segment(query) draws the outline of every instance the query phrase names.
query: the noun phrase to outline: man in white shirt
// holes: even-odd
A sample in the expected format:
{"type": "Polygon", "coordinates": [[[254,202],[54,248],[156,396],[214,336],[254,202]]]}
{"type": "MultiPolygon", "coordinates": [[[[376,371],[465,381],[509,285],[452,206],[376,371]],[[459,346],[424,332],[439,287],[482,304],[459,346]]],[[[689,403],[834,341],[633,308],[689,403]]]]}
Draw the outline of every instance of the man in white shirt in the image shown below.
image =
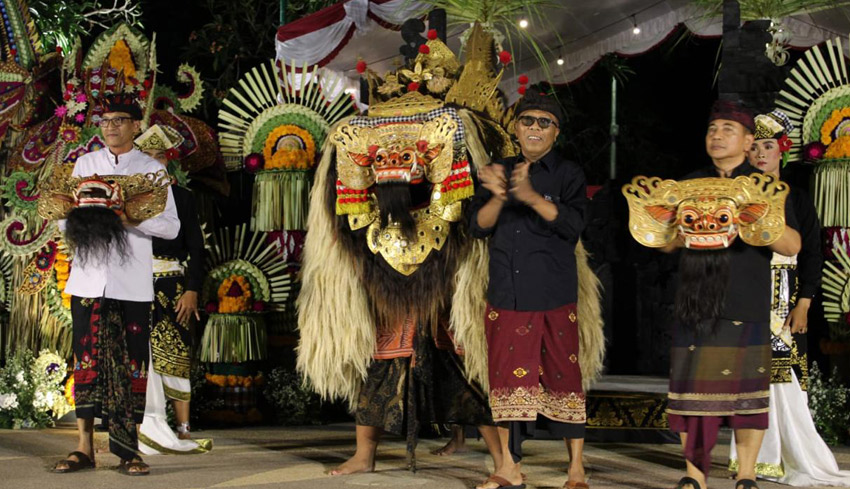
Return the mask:
{"type": "MultiPolygon", "coordinates": [[[[142,423],[149,358],[150,315],[153,301],[151,237],[173,239],[178,235],[180,225],[172,193],[169,188],[166,208],[161,214],[141,222],[131,222],[119,211],[127,243],[123,246],[110,245],[106,251],[74,261],[65,291],[72,295],[73,347],[75,358],[75,398],[79,440],[76,450],[55,465],[54,472],[65,473],[94,467],[93,436],[93,417],[101,417],[109,429],[110,451],[121,459],[120,471],[129,475],[147,475],[150,469],[139,457],[136,425],[142,423]]],[[[154,173],[162,168],[158,162],[133,147],[133,139],[140,130],[142,112],[131,95],[117,94],[106,98],[100,126],[107,148],[79,157],[71,174],[76,177],[154,173]]],[[[64,232],[69,222],[62,220],[58,224],[64,232]]]]}

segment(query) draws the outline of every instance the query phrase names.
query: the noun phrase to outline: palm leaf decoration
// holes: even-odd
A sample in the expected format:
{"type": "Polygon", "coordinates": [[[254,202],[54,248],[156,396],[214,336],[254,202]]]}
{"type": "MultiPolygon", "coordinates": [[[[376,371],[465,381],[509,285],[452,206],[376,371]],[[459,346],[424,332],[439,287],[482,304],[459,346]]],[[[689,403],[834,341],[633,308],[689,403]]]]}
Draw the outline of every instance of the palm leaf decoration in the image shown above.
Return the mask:
{"type": "MultiPolygon", "coordinates": [[[[775,102],[777,107],[788,115],[795,128],[789,136],[794,143],[789,153],[789,161],[800,161],[803,157],[802,148],[811,143],[821,143],[828,146],[842,135],[847,123],[846,119],[836,123],[836,114],[850,106],[850,77],[841,38],[829,39],[824,45],[813,47],[805,52],[791,71],[775,102]]],[[[813,176],[815,206],[823,226],[850,226],[850,160],[825,158],[817,161],[813,176]]]]}
{"type": "Polygon", "coordinates": [[[850,258],[842,246],[836,245],[833,250],[840,267],[826,260],[822,280],[824,316],[827,321],[833,323],[840,323],[850,312],[850,258]]]}
{"type": "Polygon", "coordinates": [[[202,297],[205,304],[217,303],[218,312],[211,312],[201,342],[201,360],[211,362],[240,362],[265,359],[267,339],[266,327],[262,312],[284,311],[291,289],[291,277],[287,270],[288,264],[284,261],[277,240],[267,244],[264,232],[249,232],[246,225],[238,225],[233,232],[228,228],[223,228],[213,235],[213,242],[207,257],[207,267],[209,271],[203,285],[202,297]],[[244,309],[236,311],[223,311],[220,289],[225,281],[234,282],[234,277],[238,277],[240,297],[249,298],[244,309]],[[261,303],[263,307],[254,307],[261,303]]]}
{"type": "MultiPolygon", "coordinates": [[[[811,13],[850,5],[850,1],[838,0],[739,0],[741,19],[745,21],[764,19],[778,19],[802,13],[811,13]]],[[[714,17],[722,14],[723,0],[693,0],[693,4],[705,10],[708,17],[714,17]]]]}
{"type": "Polygon", "coordinates": [[[317,163],[316,150],[321,148],[331,126],[336,122],[354,111],[353,101],[345,91],[342,78],[313,66],[288,66],[272,61],[248,71],[231,91],[219,113],[220,141],[226,165],[229,170],[237,170],[242,167],[243,161],[263,161],[261,167],[245,165],[248,171],[258,171],[254,184],[251,226],[254,231],[304,230],[312,178],[311,168],[317,163]],[[269,163],[279,154],[278,141],[294,137],[300,141],[308,155],[308,164],[284,167],[269,163]]]}

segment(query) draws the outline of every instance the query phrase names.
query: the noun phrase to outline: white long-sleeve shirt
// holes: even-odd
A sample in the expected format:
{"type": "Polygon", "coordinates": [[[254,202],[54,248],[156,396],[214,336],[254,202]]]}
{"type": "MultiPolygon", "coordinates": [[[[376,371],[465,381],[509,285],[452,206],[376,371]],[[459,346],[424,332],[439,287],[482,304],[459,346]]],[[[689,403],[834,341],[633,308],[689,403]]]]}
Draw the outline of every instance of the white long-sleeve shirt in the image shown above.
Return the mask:
{"type": "MultiPolygon", "coordinates": [[[[107,260],[101,261],[90,259],[85,263],[73,262],[65,291],[73,296],[92,298],[103,297],[128,301],[149,302],[154,298],[152,275],[152,248],[151,237],[174,239],[178,234],[180,225],[172,192],[169,187],[165,210],[159,215],[141,222],[135,226],[126,226],[127,236],[127,255],[123,262],[115,249],[111,249],[107,260]]],[[[137,149],[115,156],[107,147],[98,151],[81,156],[76,162],[72,176],[79,177],[97,175],[126,175],[151,173],[162,169],[162,164],[137,149]]],[[[65,221],[59,220],[59,227],[64,233],[65,221]]]]}

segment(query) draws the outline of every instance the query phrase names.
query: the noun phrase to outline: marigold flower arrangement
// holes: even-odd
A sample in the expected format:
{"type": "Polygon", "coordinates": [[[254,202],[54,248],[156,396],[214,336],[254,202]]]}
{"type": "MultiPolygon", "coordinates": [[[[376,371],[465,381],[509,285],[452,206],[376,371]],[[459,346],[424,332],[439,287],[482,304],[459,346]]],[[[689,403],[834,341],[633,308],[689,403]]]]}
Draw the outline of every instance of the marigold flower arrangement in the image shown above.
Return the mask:
{"type": "Polygon", "coordinates": [[[850,134],[846,135],[843,135],[829,145],[824,155],[825,158],[830,159],[837,159],[850,158],[850,134]]]}
{"type": "Polygon", "coordinates": [[[244,277],[239,275],[234,274],[224,280],[218,288],[217,296],[219,301],[218,308],[218,312],[223,314],[232,313],[247,312],[250,308],[252,295],[250,285],[244,277]]]}
{"type": "MultiPolygon", "coordinates": [[[[832,135],[836,127],[840,126],[843,120],[850,118],[850,107],[846,107],[834,110],[828,119],[821,127],[821,142],[828,146],[834,141],[832,135]]],[[[843,135],[839,134],[839,139],[843,135]]]]}
{"type": "Polygon", "coordinates": [[[288,124],[274,129],[266,139],[263,149],[263,155],[265,162],[264,169],[309,169],[314,165],[316,150],[315,143],[310,133],[306,130],[294,125],[288,124]],[[283,147],[279,147],[280,138],[286,138],[292,140],[283,147]]]}

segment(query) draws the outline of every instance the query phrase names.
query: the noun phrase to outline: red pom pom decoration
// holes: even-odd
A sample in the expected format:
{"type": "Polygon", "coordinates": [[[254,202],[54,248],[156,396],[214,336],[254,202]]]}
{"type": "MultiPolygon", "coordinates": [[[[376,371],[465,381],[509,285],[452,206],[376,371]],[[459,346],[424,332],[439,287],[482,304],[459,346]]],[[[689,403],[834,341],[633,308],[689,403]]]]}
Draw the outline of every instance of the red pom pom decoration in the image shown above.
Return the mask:
{"type": "Polygon", "coordinates": [[[208,302],[205,306],[205,310],[208,314],[212,314],[217,312],[218,308],[218,306],[216,302],[208,302]]]}
{"type": "Polygon", "coordinates": [[[262,169],[264,165],[264,159],[262,155],[258,153],[252,153],[245,157],[244,164],[244,169],[250,173],[254,173],[262,169]]]}
{"type": "Polygon", "coordinates": [[[171,148],[165,151],[165,157],[169,160],[175,160],[179,158],[180,154],[179,150],[176,148],[171,148]]]}
{"type": "Polygon", "coordinates": [[[438,38],[438,34],[436,29],[429,29],[428,33],[427,34],[427,38],[430,40],[435,40],[438,38]]]}
{"type": "Polygon", "coordinates": [[[827,147],[822,143],[818,141],[817,142],[813,142],[805,146],[803,151],[804,153],[804,161],[814,161],[822,159],[824,157],[827,147]]]}
{"type": "Polygon", "coordinates": [[[356,65],[356,71],[360,74],[362,74],[366,71],[367,67],[367,63],[363,60],[359,60],[356,65]]]}
{"type": "Polygon", "coordinates": [[[419,90],[420,84],[416,82],[412,82],[407,85],[408,92],[414,92],[419,90]]]}
{"type": "Polygon", "coordinates": [[[62,54],[63,50],[63,49],[61,46],[57,46],[56,48],[56,52],[60,54],[62,54]]]}
{"type": "Polygon", "coordinates": [[[518,93],[521,95],[525,95],[526,91],[526,86],[523,85],[518,88],[518,93]]]}
{"type": "Polygon", "coordinates": [[[502,64],[506,65],[510,63],[512,59],[511,53],[505,50],[504,50],[499,53],[499,60],[502,64]]]}
{"type": "Polygon", "coordinates": [[[418,50],[420,54],[424,54],[426,55],[430,53],[430,47],[425,44],[423,44],[419,46],[418,50]]]}
{"type": "Polygon", "coordinates": [[[526,84],[529,82],[529,79],[527,75],[523,74],[518,77],[518,80],[519,84],[525,85],[526,84]]]}
{"type": "Polygon", "coordinates": [[[266,304],[262,301],[254,301],[252,305],[252,310],[256,312],[263,312],[266,308],[266,304]]]}
{"type": "Polygon", "coordinates": [[[150,89],[152,85],[152,82],[150,78],[146,78],[143,83],[143,87],[146,89],[150,89]]]}
{"type": "Polygon", "coordinates": [[[145,90],[141,90],[139,93],[140,97],[144,99],[147,98],[148,92],[145,90]]]}
{"type": "Polygon", "coordinates": [[[15,49],[10,49],[10,53],[13,57],[17,55],[17,50],[15,49]]]}

